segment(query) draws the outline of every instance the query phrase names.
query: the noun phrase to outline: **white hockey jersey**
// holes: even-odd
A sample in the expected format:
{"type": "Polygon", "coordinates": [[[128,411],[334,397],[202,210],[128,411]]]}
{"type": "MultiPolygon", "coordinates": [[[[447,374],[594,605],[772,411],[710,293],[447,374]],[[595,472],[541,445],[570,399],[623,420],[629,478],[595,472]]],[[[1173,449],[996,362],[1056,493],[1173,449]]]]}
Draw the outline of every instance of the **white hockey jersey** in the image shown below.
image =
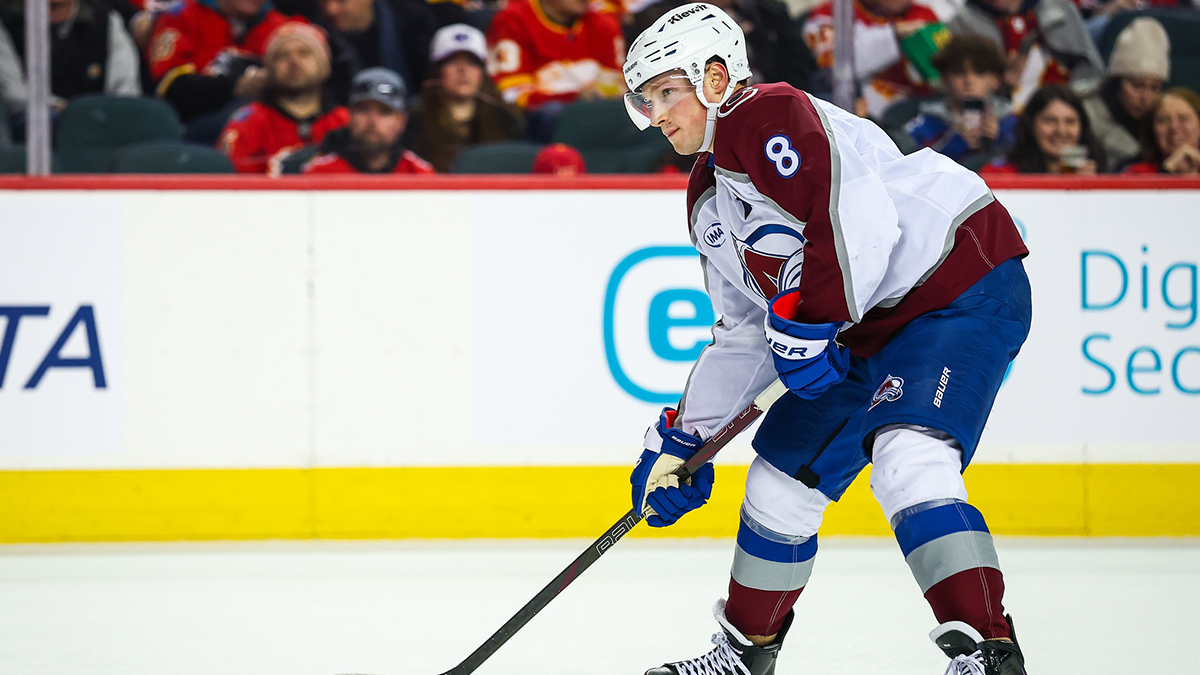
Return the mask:
{"type": "Polygon", "coordinates": [[[763,330],[767,303],[780,291],[799,287],[802,303],[794,320],[806,323],[843,322],[839,339],[855,356],[871,356],[911,319],[946,305],[1002,261],[1028,253],[1010,217],[977,175],[929,149],[905,156],[879,127],[784,84],[765,84],[740,89],[719,111],[713,152],[700,155],[689,180],[688,208],[691,239],[700,253],[708,292],[719,319],[713,330],[714,342],[699,356],[679,405],[682,429],[708,438],[754,398],[776,375],[763,330]]]}

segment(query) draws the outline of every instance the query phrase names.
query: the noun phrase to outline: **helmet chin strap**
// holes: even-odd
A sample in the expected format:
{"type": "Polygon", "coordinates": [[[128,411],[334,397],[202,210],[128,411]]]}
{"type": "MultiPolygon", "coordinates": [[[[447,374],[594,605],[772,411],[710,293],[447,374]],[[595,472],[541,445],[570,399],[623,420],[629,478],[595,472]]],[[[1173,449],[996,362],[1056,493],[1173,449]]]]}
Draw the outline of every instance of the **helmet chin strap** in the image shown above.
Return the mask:
{"type": "Polygon", "coordinates": [[[731,96],[736,88],[732,82],[726,88],[719,102],[714,103],[710,103],[704,96],[702,87],[698,87],[696,92],[701,102],[706,108],[706,118],[704,136],[699,152],[711,152],[714,139],[716,115],[719,109],[731,96]]]}

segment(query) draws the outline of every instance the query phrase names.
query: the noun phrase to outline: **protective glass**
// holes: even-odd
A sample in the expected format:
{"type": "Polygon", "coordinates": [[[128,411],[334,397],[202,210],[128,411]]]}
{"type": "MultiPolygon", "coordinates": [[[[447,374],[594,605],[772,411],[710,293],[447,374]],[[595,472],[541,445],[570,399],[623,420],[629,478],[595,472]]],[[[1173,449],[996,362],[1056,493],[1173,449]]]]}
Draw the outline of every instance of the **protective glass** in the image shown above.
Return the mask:
{"type": "Polygon", "coordinates": [[[696,96],[696,88],[685,74],[679,73],[654,78],[640,87],[625,94],[625,105],[630,118],[641,131],[652,125],[655,118],[686,98],[696,96]]]}

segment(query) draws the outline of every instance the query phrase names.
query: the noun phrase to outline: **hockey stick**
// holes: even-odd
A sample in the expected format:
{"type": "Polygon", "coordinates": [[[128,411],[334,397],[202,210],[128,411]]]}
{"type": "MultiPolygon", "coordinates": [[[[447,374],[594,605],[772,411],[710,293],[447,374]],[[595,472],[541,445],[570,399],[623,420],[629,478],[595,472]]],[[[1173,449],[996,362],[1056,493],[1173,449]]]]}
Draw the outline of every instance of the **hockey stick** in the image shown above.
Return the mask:
{"type": "MultiPolygon", "coordinates": [[[[610,548],[643,519],[643,514],[631,509],[539,592],[498,630],[460,664],[440,675],[468,675],[473,672],[610,548]]],[[[710,439],[681,467],[674,472],[683,481],[709,461],[738,434],[744,430],[786,392],[788,388],[776,379],[771,385],[755,398],[753,402],[710,439]]]]}

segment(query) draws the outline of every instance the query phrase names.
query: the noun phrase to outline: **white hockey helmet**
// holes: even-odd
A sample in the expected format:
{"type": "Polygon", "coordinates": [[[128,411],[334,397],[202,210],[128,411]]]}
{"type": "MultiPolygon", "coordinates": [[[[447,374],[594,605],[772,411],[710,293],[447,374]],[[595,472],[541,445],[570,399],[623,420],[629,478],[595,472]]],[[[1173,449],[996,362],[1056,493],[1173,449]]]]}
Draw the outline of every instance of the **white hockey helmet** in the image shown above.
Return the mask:
{"type": "Polygon", "coordinates": [[[716,110],[734,91],[734,84],[751,77],[743,31],[735,20],[718,7],[705,3],[692,3],[677,8],[661,17],[635,39],[629,49],[623,72],[629,91],[626,97],[627,107],[632,120],[641,130],[649,127],[653,119],[650,113],[653,102],[642,96],[642,86],[655,77],[676,70],[682,70],[687,80],[696,90],[697,97],[709,110],[709,123],[706,132],[705,148],[711,141],[711,132],[716,110]],[[704,97],[702,83],[707,64],[714,57],[721,58],[728,72],[731,81],[719,103],[710,103],[704,97]]]}

